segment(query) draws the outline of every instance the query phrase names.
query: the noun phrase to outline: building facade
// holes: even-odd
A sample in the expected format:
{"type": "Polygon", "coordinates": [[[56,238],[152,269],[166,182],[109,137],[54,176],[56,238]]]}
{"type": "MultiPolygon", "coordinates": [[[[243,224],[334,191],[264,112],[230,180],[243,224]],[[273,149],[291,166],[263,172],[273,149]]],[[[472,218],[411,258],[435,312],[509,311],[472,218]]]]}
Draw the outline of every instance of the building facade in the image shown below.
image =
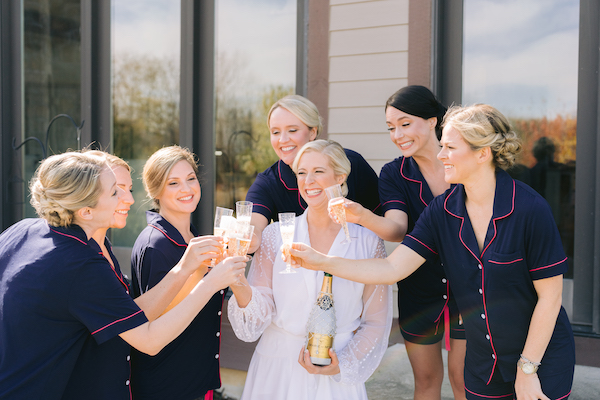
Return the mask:
{"type": "MultiPolygon", "coordinates": [[[[560,0],[531,2],[480,0],[252,0],[146,0],[8,0],[0,2],[0,184],[2,229],[34,213],[28,205],[27,184],[38,162],[49,154],[90,146],[106,149],[128,160],[138,175],[147,156],[164,145],[179,144],[195,151],[202,165],[202,199],[193,221],[202,233],[211,233],[214,206],[228,206],[243,197],[254,176],[273,161],[264,118],[272,102],[289,92],[305,95],[317,104],[326,124],[323,135],[361,153],[377,172],[387,162],[400,155],[387,134],[383,107],[388,96],[407,84],[422,84],[432,89],[444,104],[492,103],[505,113],[524,137],[525,153],[514,175],[535,187],[551,204],[571,266],[565,280],[564,301],[577,337],[579,363],[600,366],[592,350],[600,347],[600,160],[599,120],[600,6],[595,0],[560,0]]],[[[128,251],[144,224],[144,195],[139,179],[135,179],[136,204],[124,232],[112,232],[112,240],[126,265],[128,251]]]]}

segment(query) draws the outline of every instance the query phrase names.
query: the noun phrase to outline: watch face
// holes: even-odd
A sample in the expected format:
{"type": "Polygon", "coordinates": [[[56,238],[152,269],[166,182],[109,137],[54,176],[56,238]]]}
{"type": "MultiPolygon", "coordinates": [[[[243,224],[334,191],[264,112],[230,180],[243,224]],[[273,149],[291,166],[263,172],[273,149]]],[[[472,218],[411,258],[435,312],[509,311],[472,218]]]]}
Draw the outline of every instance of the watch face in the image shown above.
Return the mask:
{"type": "Polygon", "coordinates": [[[535,367],[533,364],[529,363],[523,363],[522,367],[522,371],[526,374],[533,374],[535,371],[535,367]]]}

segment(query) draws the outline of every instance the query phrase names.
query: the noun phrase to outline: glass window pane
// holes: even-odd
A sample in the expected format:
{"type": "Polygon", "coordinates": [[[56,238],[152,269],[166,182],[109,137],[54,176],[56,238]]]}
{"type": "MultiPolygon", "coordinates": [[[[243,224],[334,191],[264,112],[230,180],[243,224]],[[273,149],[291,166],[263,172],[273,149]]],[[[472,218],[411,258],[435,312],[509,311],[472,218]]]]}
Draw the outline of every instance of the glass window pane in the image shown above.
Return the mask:
{"type": "Polygon", "coordinates": [[[520,163],[510,173],[516,178],[526,182],[546,198],[553,211],[570,264],[568,277],[572,277],[576,148],[576,133],[579,25],[579,1],[569,0],[538,0],[525,2],[516,0],[464,0],[463,104],[486,103],[493,105],[510,118],[514,128],[522,137],[524,146],[520,163]]]}
{"type": "MultiPolygon", "coordinates": [[[[24,126],[23,139],[30,137],[38,138],[41,142],[29,141],[21,149],[24,160],[23,186],[25,193],[24,199],[28,199],[28,183],[37,167],[44,156],[42,148],[48,144],[47,155],[64,152],[79,147],[76,126],[67,117],[60,117],[48,128],[53,118],[60,114],[66,114],[73,118],[77,126],[80,124],[80,78],[81,74],[80,33],[80,0],[25,0],[23,4],[23,72],[24,126]]],[[[26,200],[24,205],[26,217],[36,216],[33,209],[26,200]]]]}
{"type": "Polygon", "coordinates": [[[266,117],[271,105],[283,95],[294,93],[296,76],[296,29],[297,7],[296,0],[264,0],[251,2],[243,0],[217,0],[216,5],[216,92],[215,96],[216,112],[215,134],[216,152],[216,205],[233,208],[236,200],[243,200],[257,173],[261,172],[278,159],[270,144],[269,132],[266,125],[266,117]],[[248,20],[253,22],[250,29],[248,20]]]}
{"type": "Polygon", "coordinates": [[[179,100],[181,17],[180,0],[112,0],[112,48],[113,78],[114,154],[128,161],[133,169],[134,198],[136,202],[130,210],[126,228],[112,231],[113,245],[131,247],[140,231],[146,226],[145,212],[149,207],[140,177],[143,166],[148,157],[159,148],[179,143],[179,100]]]}

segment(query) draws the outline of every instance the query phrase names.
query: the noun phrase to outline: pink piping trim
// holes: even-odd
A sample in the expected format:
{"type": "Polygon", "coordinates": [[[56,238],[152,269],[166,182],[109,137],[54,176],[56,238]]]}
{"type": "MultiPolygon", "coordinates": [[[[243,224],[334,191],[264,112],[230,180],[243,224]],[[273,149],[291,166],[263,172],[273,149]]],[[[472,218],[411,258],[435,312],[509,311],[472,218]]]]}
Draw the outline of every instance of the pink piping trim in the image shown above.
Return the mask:
{"type": "Polygon", "coordinates": [[[261,204],[255,203],[252,204],[255,206],[260,206],[266,208],[270,213],[271,211],[268,207],[261,204]]]}
{"type": "Polygon", "coordinates": [[[153,225],[149,224],[149,226],[161,232],[161,233],[175,244],[178,246],[183,247],[187,247],[187,244],[183,244],[183,245],[176,242],[175,240],[168,236],[168,234],[164,231],[157,227],[153,225]]]}
{"type": "Polygon", "coordinates": [[[402,201],[398,200],[390,200],[382,204],[385,205],[386,205],[386,204],[394,202],[404,204],[406,205],[406,203],[402,201]]]}
{"type": "Polygon", "coordinates": [[[560,400],[565,398],[569,396],[570,395],[572,391],[569,391],[569,393],[555,400],[560,400]]]}
{"type": "Polygon", "coordinates": [[[564,259],[556,263],[541,267],[529,270],[531,272],[547,268],[549,268],[553,266],[557,265],[566,261],[567,259],[567,257],[564,258],[564,259]]]}
{"type": "Polygon", "coordinates": [[[84,244],[84,245],[88,245],[89,244],[80,239],[72,235],[62,233],[51,228],[49,229],[56,233],[64,236],[69,237],[78,241],[84,244]]]}
{"type": "Polygon", "coordinates": [[[402,177],[408,181],[414,182],[419,184],[420,185],[419,194],[420,199],[425,205],[426,206],[428,205],[424,200],[422,196],[423,187],[423,183],[422,182],[417,180],[411,179],[405,176],[403,172],[404,160],[405,162],[406,158],[402,158],[402,163],[400,167],[400,173],[402,177]]]}
{"type": "Polygon", "coordinates": [[[92,333],[92,335],[93,335],[108,327],[120,322],[128,319],[133,317],[138,314],[143,312],[144,311],[140,310],[133,314],[132,314],[129,316],[122,318],[100,328],[92,333]]]}
{"type": "Polygon", "coordinates": [[[286,189],[290,191],[294,191],[294,190],[298,192],[298,203],[303,210],[307,209],[302,205],[300,191],[299,193],[299,189],[289,188],[283,179],[281,175],[280,163],[283,161],[279,160],[278,163],[278,172],[279,178],[282,183],[286,189]]]}
{"type": "Polygon", "coordinates": [[[503,262],[491,260],[488,260],[489,263],[498,264],[506,265],[507,264],[511,264],[516,262],[523,261],[523,258],[519,258],[511,261],[503,262]]]}
{"type": "Polygon", "coordinates": [[[438,253],[434,251],[429,247],[422,242],[417,239],[413,236],[409,234],[408,233],[407,237],[411,237],[411,238],[419,243],[431,251],[432,253],[437,254],[439,254],[438,253]]]}
{"type": "Polygon", "coordinates": [[[465,390],[477,396],[483,397],[484,398],[488,398],[499,399],[510,396],[511,398],[513,397],[513,393],[505,395],[493,396],[484,395],[476,393],[470,390],[465,386],[465,390]]]}

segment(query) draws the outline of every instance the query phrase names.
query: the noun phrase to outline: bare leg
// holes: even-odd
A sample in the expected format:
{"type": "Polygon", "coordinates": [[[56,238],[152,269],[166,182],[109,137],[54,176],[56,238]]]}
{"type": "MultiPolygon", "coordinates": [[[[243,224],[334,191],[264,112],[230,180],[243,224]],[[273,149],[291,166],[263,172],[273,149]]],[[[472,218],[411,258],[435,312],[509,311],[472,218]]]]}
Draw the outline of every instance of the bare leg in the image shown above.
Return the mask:
{"type": "Polygon", "coordinates": [[[405,344],[414,375],[415,385],[414,400],[441,400],[441,388],[444,372],[443,360],[441,354],[441,342],[428,345],[421,345],[405,341],[405,344]]]}
{"type": "Polygon", "coordinates": [[[464,363],[466,351],[466,340],[454,339],[450,338],[451,351],[448,352],[448,371],[449,379],[453,392],[455,400],[466,400],[464,385],[464,363]]]}

